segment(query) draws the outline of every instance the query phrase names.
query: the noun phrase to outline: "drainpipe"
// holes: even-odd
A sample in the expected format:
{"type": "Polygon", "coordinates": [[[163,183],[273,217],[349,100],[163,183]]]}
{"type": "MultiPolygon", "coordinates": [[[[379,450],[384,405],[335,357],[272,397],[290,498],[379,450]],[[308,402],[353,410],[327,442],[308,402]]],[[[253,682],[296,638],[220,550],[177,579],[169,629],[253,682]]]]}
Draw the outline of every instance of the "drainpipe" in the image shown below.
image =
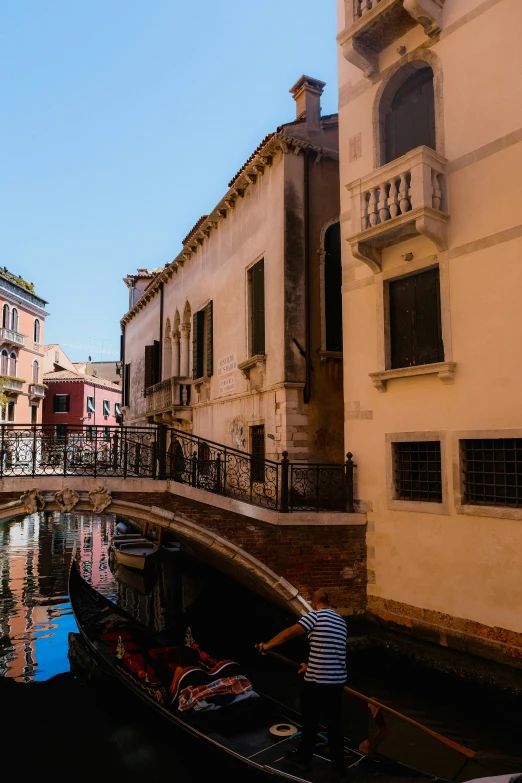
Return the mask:
{"type": "MultiPolygon", "coordinates": [[[[120,377],[122,388],[122,405],[125,405],[127,401],[124,400],[125,388],[125,375],[126,371],[125,366],[125,325],[122,325],[122,331],[120,345],[120,361],[121,365],[120,372],[120,377]]],[[[121,424],[123,424],[123,415],[121,424]]]]}
{"type": "Polygon", "coordinates": [[[163,323],[164,301],[164,286],[162,281],[159,286],[160,292],[160,320],[159,341],[160,345],[159,354],[159,377],[160,381],[162,380],[163,358],[163,323]]]}
{"type": "Polygon", "coordinates": [[[306,405],[311,399],[311,326],[310,301],[311,297],[310,286],[310,179],[310,151],[306,148],[303,152],[305,156],[304,163],[304,255],[305,267],[304,271],[305,299],[305,386],[303,392],[303,400],[306,405]]]}

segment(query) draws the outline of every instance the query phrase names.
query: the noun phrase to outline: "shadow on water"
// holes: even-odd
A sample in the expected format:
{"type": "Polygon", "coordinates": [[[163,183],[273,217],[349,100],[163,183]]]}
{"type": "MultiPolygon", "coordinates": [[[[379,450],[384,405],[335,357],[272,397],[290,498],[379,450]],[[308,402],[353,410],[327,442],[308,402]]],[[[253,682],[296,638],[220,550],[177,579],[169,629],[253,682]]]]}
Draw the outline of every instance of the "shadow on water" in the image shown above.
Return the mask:
{"type": "MultiPolygon", "coordinates": [[[[246,777],[220,759],[220,767],[185,735],[176,734],[169,725],[130,694],[105,681],[70,668],[68,657],[68,634],[76,629],[67,594],[67,576],[74,542],[80,551],[82,575],[106,596],[118,602],[137,619],[165,635],[170,641],[182,640],[188,625],[201,648],[220,658],[232,657],[243,663],[256,688],[293,707],[298,707],[299,676],[282,664],[259,655],[253,647],[296,620],[223,575],[194,560],[188,552],[163,556],[156,568],[146,574],[111,569],[108,548],[115,520],[112,516],[40,514],[0,525],[0,683],[2,772],[23,772],[26,779],[45,770],[55,780],[159,781],[174,775],[178,781],[208,781],[225,772],[228,781],[246,777]]],[[[491,758],[470,762],[459,772],[464,758],[451,749],[393,716],[386,720],[391,731],[379,749],[388,756],[447,780],[464,781],[476,777],[522,771],[522,702],[520,692],[510,687],[510,672],[504,669],[505,687],[493,687],[484,680],[467,679],[425,664],[411,641],[353,626],[349,654],[349,685],[468,747],[492,752],[491,758]]],[[[346,734],[359,744],[376,730],[365,703],[347,695],[345,699],[346,734]]],[[[307,653],[302,639],[285,645],[284,655],[302,661],[307,653]]]]}

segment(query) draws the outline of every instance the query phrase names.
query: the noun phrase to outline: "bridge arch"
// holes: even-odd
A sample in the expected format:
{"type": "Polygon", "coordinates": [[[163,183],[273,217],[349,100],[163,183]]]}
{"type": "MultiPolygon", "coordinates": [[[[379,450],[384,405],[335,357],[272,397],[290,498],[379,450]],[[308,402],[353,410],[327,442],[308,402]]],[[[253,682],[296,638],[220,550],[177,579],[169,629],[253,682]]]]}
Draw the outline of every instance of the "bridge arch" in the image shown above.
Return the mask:
{"type": "MultiPolygon", "coordinates": [[[[96,510],[87,492],[77,492],[79,498],[72,510],[76,512],[124,516],[142,526],[146,521],[151,525],[157,525],[183,543],[188,544],[200,560],[232,577],[245,586],[293,615],[300,616],[311,609],[310,605],[297,589],[282,575],[275,572],[259,559],[217,532],[198,523],[187,515],[148,505],[110,497],[108,505],[102,510],[96,510]]],[[[56,500],[56,491],[33,490],[18,498],[0,505],[0,522],[42,511],[65,513],[56,500]],[[31,500],[36,501],[36,506],[29,508],[31,500]]]]}

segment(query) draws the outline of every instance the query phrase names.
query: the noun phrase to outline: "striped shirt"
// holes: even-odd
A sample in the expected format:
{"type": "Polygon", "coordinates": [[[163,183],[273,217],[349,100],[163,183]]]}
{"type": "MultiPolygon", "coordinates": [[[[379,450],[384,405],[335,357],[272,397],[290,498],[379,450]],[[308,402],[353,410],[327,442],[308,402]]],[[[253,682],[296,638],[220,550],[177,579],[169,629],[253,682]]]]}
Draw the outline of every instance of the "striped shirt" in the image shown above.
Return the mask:
{"type": "Polygon", "coordinates": [[[346,661],[347,627],[344,619],[330,607],[311,611],[299,619],[298,623],[306,630],[310,645],[308,667],[304,677],[305,681],[326,685],[343,684],[347,678],[346,661]]]}

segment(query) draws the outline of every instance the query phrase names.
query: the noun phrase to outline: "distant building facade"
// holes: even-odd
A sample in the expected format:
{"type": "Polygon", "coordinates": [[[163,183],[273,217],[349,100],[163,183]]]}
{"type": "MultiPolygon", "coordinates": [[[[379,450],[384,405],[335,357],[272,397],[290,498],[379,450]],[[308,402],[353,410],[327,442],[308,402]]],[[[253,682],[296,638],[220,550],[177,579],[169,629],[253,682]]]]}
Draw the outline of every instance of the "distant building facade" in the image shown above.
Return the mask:
{"type": "Polygon", "coordinates": [[[106,361],[94,362],[89,360],[85,362],[74,362],[73,364],[77,371],[83,373],[106,380],[108,380],[117,385],[121,385],[121,361],[106,361]]]}
{"type": "Polygon", "coordinates": [[[211,213],[202,217],[184,240],[182,250],[173,262],[145,276],[145,269],[127,277],[131,308],[122,320],[124,380],[124,419],[127,424],[166,423],[212,440],[275,459],[286,449],[292,459],[334,461],[343,460],[342,336],[337,115],[321,116],[320,99],[325,83],[303,76],[292,90],[297,108],[297,118],[268,135],[230,183],[227,193],[211,213]]]}
{"type": "Polygon", "coordinates": [[[340,166],[343,264],[344,372],[345,441],[357,463],[359,507],[368,514],[368,616],[447,646],[471,649],[521,665],[522,651],[522,425],[518,360],[522,338],[522,231],[519,206],[519,174],[522,163],[522,104],[511,89],[522,77],[519,35],[522,24],[522,4],[517,0],[338,0],[340,166]]]}
{"type": "Polygon", "coordinates": [[[0,270],[0,307],[1,317],[0,340],[0,391],[6,395],[8,401],[7,405],[0,408],[1,422],[28,424],[40,423],[42,416],[42,402],[45,392],[43,381],[43,351],[45,318],[48,314],[45,308],[47,302],[35,294],[33,285],[10,273],[6,269],[0,270]]]}
{"type": "Polygon", "coordinates": [[[64,435],[64,425],[85,426],[87,438],[91,427],[91,434],[94,434],[94,427],[113,427],[121,422],[121,388],[108,381],[69,370],[61,370],[47,373],[43,378],[47,388],[43,408],[43,423],[56,426],[57,435],[64,435]]]}

